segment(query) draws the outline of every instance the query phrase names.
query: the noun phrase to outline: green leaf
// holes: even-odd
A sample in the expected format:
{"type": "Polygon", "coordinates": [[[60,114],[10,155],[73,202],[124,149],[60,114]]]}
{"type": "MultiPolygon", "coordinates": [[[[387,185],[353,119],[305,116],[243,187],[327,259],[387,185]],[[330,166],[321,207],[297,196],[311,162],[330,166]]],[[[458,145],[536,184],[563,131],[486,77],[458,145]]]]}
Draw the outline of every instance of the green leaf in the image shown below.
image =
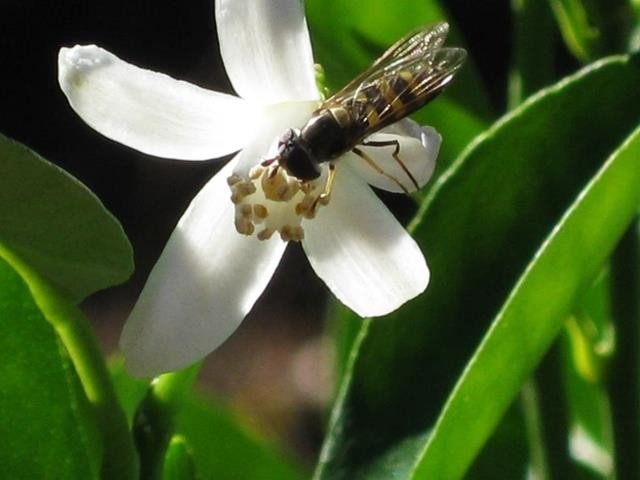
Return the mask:
{"type": "MultiPolygon", "coordinates": [[[[427,199],[413,231],[429,261],[433,277],[427,292],[387,319],[365,320],[334,409],[317,478],[386,478],[393,473],[399,478],[408,475],[450,390],[498,309],[545,238],[608,155],[617,147],[640,120],[640,70],[634,58],[614,57],[596,63],[536,95],[502,119],[472,145],[440,181],[427,199]]],[[[497,402],[492,423],[476,414],[480,426],[456,422],[465,432],[465,443],[449,446],[450,467],[461,473],[482,443],[470,443],[481,430],[483,440],[506,407],[497,402]]],[[[539,325],[534,332],[516,332],[522,337],[510,337],[514,349],[528,361],[545,350],[536,341],[555,329],[539,325]]],[[[483,369],[483,374],[499,383],[504,368],[520,375],[510,384],[519,387],[525,376],[524,365],[502,360],[490,371],[483,369]]],[[[561,283],[541,284],[540,313],[557,295],[565,290],[561,283]]],[[[610,241],[615,237],[615,229],[604,229],[592,219],[591,227],[610,241]]],[[[492,403],[496,393],[490,389],[473,393],[492,403]]],[[[601,207],[613,208],[621,192],[605,198],[601,207]]],[[[555,265],[560,275],[572,264],[570,260],[555,265]]],[[[569,260],[583,252],[581,248],[565,252],[569,260]]],[[[472,402],[465,404],[471,412],[480,407],[472,402]]]]}
{"type": "Polygon", "coordinates": [[[78,181],[28,148],[0,134],[0,243],[76,300],[80,300],[94,292],[122,282],[128,278],[133,269],[132,252],[131,247],[119,223],[105,208],[97,197],[78,181]]]}
{"type": "MultiPolygon", "coordinates": [[[[305,478],[300,468],[280,453],[275,446],[269,444],[244,425],[241,417],[221,404],[202,394],[190,393],[176,419],[176,434],[184,438],[187,443],[199,478],[240,478],[248,480],[265,480],[274,479],[291,480],[305,478]]],[[[149,384],[141,380],[131,378],[125,372],[120,360],[113,362],[111,369],[116,390],[130,421],[149,384]]]]}
{"type": "Polygon", "coordinates": [[[628,0],[550,0],[550,4],[555,14],[556,20],[567,47],[578,59],[584,62],[595,59],[604,55],[628,51],[633,23],[633,8],[628,0]]]}
{"type": "Polygon", "coordinates": [[[637,345],[640,334],[640,303],[637,298],[640,287],[640,238],[638,234],[638,224],[637,219],[629,228],[619,243],[610,262],[612,320],[614,324],[616,335],[615,351],[612,359],[607,386],[612,418],[614,453],[614,470],[618,478],[640,478],[640,462],[636,455],[640,448],[640,429],[634,427],[640,424],[640,350],[637,345]]]}
{"type": "MultiPolygon", "coordinates": [[[[509,479],[525,478],[525,473],[529,465],[529,456],[525,418],[523,414],[522,402],[515,401],[494,432],[491,439],[485,445],[471,469],[466,476],[466,480],[509,479]]],[[[534,464],[530,469],[536,472],[534,464]]],[[[545,477],[532,477],[536,479],[545,477]]]]}
{"type": "MultiPolygon", "coordinates": [[[[316,61],[324,67],[329,84],[333,91],[338,90],[371,64],[383,51],[409,32],[421,26],[446,20],[446,14],[436,1],[403,0],[392,2],[381,0],[306,0],[305,7],[310,28],[316,61]]],[[[443,95],[412,117],[420,123],[432,125],[442,134],[444,139],[439,156],[438,171],[444,170],[472,138],[486,128],[489,119],[493,117],[482,82],[472,60],[468,59],[465,65],[457,75],[453,84],[443,95]]],[[[461,38],[453,28],[448,44],[462,46],[461,38]]]]}
{"type": "Polygon", "coordinates": [[[101,455],[94,417],[90,413],[87,401],[69,359],[51,327],[37,306],[22,278],[0,257],[0,367],[1,388],[0,392],[0,471],[15,479],[46,478],[83,479],[97,478],[100,470],[101,455]]]}
{"type": "Polygon", "coordinates": [[[0,257],[15,269],[27,285],[34,301],[44,317],[52,326],[69,356],[88,400],[101,435],[103,461],[101,475],[107,478],[129,479],[137,477],[137,462],[130,433],[127,427],[125,415],[117,401],[115,394],[100,347],[90,324],[77,305],[25,262],[0,244],[0,257]]]}
{"type": "Polygon", "coordinates": [[[133,433],[140,460],[140,474],[142,478],[159,478],[164,470],[169,444],[176,430],[176,417],[181,412],[186,400],[191,392],[201,366],[201,361],[189,367],[157,376],[149,386],[142,401],[138,405],[133,421],[133,433]]]}
{"type": "Polygon", "coordinates": [[[495,320],[448,401],[422,454],[412,478],[457,478],[462,475],[477,450],[483,443],[526,377],[530,373],[553,340],[582,292],[593,281],[634,217],[640,203],[640,129],[639,127],[607,161],[570,207],[530,263],[495,320]],[[452,462],[450,450],[454,445],[465,446],[452,462]],[[501,375],[491,375],[499,370],[501,375]],[[485,393],[491,392],[490,399],[485,393]]]}
{"type": "Polygon", "coordinates": [[[150,383],[142,379],[131,377],[125,372],[123,358],[117,355],[110,358],[108,364],[116,394],[126,416],[128,423],[132,424],[137,407],[144,398],[150,383]]]}
{"type": "MultiPolygon", "coordinates": [[[[563,347],[565,358],[563,374],[565,383],[566,398],[571,418],[571,429],[570,446],[575,460],[589,469],[600,478],[612,478],[613,472],[613,434],[611,430],[612,424],[609,400],[603,385],[594,383],[591,372],[587,369],[588,377],[579,371],[584,360],[576,358],[580,353],[576,351],[575,341],[571,337],[579,334],[572,330],[577,328],[575,319],[571,319],[568,323],[568,334],[563,335],[563,347]]],[[[582,340],[579,348],[587,348],[582,340]]]]}
{"type": "Polygon", "coordinates": [[[512,108],[518,105],[528,96],[544,86],[551,84],[554,79],[555,50],[558,42],[550,6],[547,2],[536,0],[515,0],[511,2],[514,28],[512,47],[512,65],[509,77],[509,107],[512,108]]]}
{"type": "Polygon", "coordinates": [[[600,54],[598,50],[600,38],[600,32],[593,24],[589,17],[588,10],[585,5],[581,0],[550,0],[550,4],[555,14],[557,22],[565,42],[569,50],[580,60],[584,62],[597,57],[600,54]]]}
{"type": "Polygon", "coordinates": [[[299,467],[279,453],[276,447],[258,439],[238,415],[233,414],[221,405],[202,395],[195,394],[177,417],[177,431],[188,440],[192,450],[197,471],[205,478],[239,478],[249,480],[294,480],[306,478],[299,467]]]}
{"type": "Polygon", "coordinates": [[[166,456],[163,467],[163,480],[192,480],[196,479],[195,467],[192,455],[185,439],[182,435],[177,435],[170,440],[166,456]]]}
{"type": "MultiPolygon", "coordinates": [[[[534,439],[544,460],[541,464],[544,468],[542,478],[576,478],[579,467],[571,458],[568,446],[568,440],[570,436],[570,421],[562,374],[563,360],[562,352],[557,343],[548,347],[546,353],[542,357],[531,379],[527,381],[526,385],[532,385],[535,390],[538,415],[537,422],[538,438],[534,439]]],[[[527,356],[523,355],[522,361],[527,362],[527,356]]]]}
{"type": "Polygon", "coordinates": [[[615,335],[610,294],[611,288],[611,281],[608,268],[599,275],[599,276],[591,287],[586,291],[573,315],[567,322],[567,338],[569,342],[572,367],[584,381],[594,384],[602,384],[605,375],[615,349],[615,335]]]}

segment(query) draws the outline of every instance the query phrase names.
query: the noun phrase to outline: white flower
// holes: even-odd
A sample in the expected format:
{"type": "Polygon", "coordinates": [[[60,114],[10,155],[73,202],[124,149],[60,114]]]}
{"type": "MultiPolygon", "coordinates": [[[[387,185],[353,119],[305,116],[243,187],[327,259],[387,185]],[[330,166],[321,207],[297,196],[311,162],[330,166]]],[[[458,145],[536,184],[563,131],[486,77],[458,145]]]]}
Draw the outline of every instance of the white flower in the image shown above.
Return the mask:
{"type": "MultiPolygon", "coordinates": [[[[59,60],[59,83],[74,110],[88,124],[107,137],[151,155],[186,160],[210,159],[241,150],[196,196],[173,232],[124,328],[120,344],[131,374],[146,376],[183,367],[211,352],[231,335],[265,289],[287,245],[277,234],[260,241],[275,229],[291,240],[304,236],[301,243],[315,272],[323,279],[337,298],[361,316],[379,316],[389,313],[427,288],[430,273],[419,247],[366,184],[397,192],[400,186],[367,165],[361,158],[349,152],[335,162],[336,176],[329,203],[313,201],[324,189],[326,173],[303,192],[294,180],[277,174],[278,181],[289,182],[291,190],[277,201],[266,200],[261,181],[254,167],[268,158],[278,138],[289,128],[299,128],[308,120],[320,101],[314,78],[314,64],[303,9],[300,0],[219,0],[216,4],[216,17],[221,51],[226,70],[239,97],[209,91],[165,75],[135,67],[94,45],[60,49],[59,60]],[[306,211],[297,214],[295,205],[306,202],[306,211]],[[250,205],[268,203],[268,212],[250,205]],[[230,184],[235,203],[230,201],[230,184]]],[[[406,121],[371,136],[370,140],[399,140],[402,158],[421,187],[431,175],[441,138],[435,131],[406,121]]],[[[392,148],[362,147],[385,170],[400,178],[407,178],[391,156],[392,148]]]]}

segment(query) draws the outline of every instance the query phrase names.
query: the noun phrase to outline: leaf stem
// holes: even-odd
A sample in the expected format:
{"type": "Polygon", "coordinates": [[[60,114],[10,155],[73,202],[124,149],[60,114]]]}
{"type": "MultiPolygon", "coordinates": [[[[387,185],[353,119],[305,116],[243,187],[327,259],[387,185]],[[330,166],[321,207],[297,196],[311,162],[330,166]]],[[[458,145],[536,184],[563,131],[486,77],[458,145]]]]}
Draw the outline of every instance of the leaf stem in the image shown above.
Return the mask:
{"type": "Polygon", "coordinates": [[[77,306],[55,287],[33,270],[24,262],[10,251],[0,244],[0,255],[16,269],[28,285],[37,304],[46,318],[52,325],[69,354],[87,397],[92,406],[101,430],[103,446],[103,460],[101,470],[101,477],[107,479],[136,479],[138,470],[136,454],[125,415],[117,399],[104,358],[90,324],[77,306]]]}
{"type": "Polygon", "coordinates": [[[613,315],[616,326],[616,352],[614,356],[608,386],[612,408],[614,439],[615,470],[618,478],[640,478],[640,462],[637,454],[640,449],[640,359],[638,349],[640,337],[640,316],[638,267],[640,263],[640,248],[637,229],[637,222],[633,222],[621,240],[612,258],[611,275],[611,290],[613,315]]]}
{"type": "Polygon", "coordinates": [[[542,432],[542,428],[540,416],[539,398],[535,382],[531,378],[523,385],[520,396],[520,403],[524,418],[528,444],[531,468],[534,478],[541,480],[548,480],[549,476],[545,449],[543,445],[542,432]]]}
{"type": "Polygon", "coordinates": [[[562,373],[562,357],[558,341],[557,340],[547,353],[538,368],[535,376],[538,396],[539,417],[541,422],[541,439],[547,454],[547,473],[549,478],[576,478],[577,467],[571,462],[569,450],[569,421],[567,407],[567,402],[562,373]]]}
{"type": "Polygon", "coordinates": [[[175,429],[175,418],[181,407],[196,378],[202,363],[198,362],[190,367],[182,370],[161,375],[153,380],[134,417],[134,436],[140,456],[141,467],[140,478],[144,480],[161,480],[165,453],[175,429]]]}
{"type": "Polygon", "coordinates": [[[567,47],[579,61],[586,64],[592,60],[599,57],[601,53],[599,48],[602,42],[600,36],[600,32],[591,22],[586,6],[582,0],[548,0],[551,6],[555,15],[557,23],[564,40],[567,47]]]}

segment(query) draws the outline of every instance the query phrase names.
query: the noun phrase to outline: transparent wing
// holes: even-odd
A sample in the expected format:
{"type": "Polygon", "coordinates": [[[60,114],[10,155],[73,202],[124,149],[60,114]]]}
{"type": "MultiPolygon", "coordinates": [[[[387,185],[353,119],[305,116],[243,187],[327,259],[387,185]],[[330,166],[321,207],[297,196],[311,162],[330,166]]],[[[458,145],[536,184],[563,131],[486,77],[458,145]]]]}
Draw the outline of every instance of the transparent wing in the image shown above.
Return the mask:
{"type": "Polygon", "coordinates": [[[394,62],[410,57],[425,55],[428,52],[441,47],[446,39],[449,29],[449,24],[445,22],[441,22],[434,25],[425,26],[411,32],[390,47],[366,70],[353,79],[331,98],[335,100],[349,96],[350,93],[356,90],[365,79],[375,75],[379,72],[393,67],[394,62]]]}
{"type": "MultiPolygon", "coordinates": [[[[365,137],[404,118],[420,108],[440,93],[452,80],[466,58],[465,49],[443,47],[449,28],[448,24],[443,22],[413,32],[394,44],[366,70],[321,105],[319,109],[330,109],[336,111],[353,147],[353,152],[364,160],[366,164],[374,173],[374,177],[379,177],[390,190],[410,192],[418,188],[426,178],[419,173],[424,170],[406,163],[398,141],[364,141],[365,137]],[[363,146],[376,147],[388,147],[384,154],[390,154],[392,160],[383,164],[364,151],[363,146]]],[[[429,142],[439,145],[439,136],[435,133],[436,140],[429,142]]]]}
{"type": "Polygon", "coordinates": [[[451,81],[457,71],[462,65],[466,57],[466,50],[459,48],[443,48],[430,52],[423,57],[414,58],[410,57],[395,64],[393,69],[387,69],[377,80],[373,79],[363,82],[355,94],[352,104],[359,112],[358,105],[365,97],[367,102],[375,107],[366,112],[367,118],[376,114],[380,123],[378,129],[396,121],[416,111],[440,93],[451,81]]]}
{"type": "Polygon", "coordinates": [[[437,48],[396,58],[389,62],[379,63],[373,66],[356,86],[351,91],[344,90],[324,103],[329,106],[334,102],[348,110],[353,121],[353,128],[362,136],[372,133],[405,117],[417,110],[440,93],[450,82],[466,58],[466,50],[459,48],[437,48]]]}

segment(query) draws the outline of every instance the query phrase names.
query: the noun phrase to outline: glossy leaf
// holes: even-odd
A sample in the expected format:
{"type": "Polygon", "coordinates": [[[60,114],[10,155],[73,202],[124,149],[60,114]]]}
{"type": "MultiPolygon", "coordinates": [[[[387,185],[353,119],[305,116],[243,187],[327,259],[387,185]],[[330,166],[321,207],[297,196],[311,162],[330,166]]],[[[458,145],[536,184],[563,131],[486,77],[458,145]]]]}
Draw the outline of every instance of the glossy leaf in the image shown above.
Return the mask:
{"type": "Polygon", "coordinates": [[[640,129],[637,129],[622,146],[611,156],[578,197],[536,254],[493,323],[489,331],[454,390],[417,465],[413,478],[456,478],[463,473],[475,453],[519,389],[522,382],[535,366],[562,326],[580,294],[593,280],[633,219],[640,204],[640,161],[640,129]],[[450,447],[463,443],[468,447],[451,462],[450,447]],[[500,368],[500,376],[489,375],[500,368]],[[486,398],[486,392],[492,392],[491,398],[486,398]]]}
{"type": "MultiPolygon", "coordinates": [[[[317,478],[386,478],[393,472],[400,477],[408,475],[449,392],[491,320],[547,235],[602,163],[640,121],[640,71],[634,58],[614,57],[592,65],[534,96],[494,125],[467,150],[429,195],[413,230],[429,261],[433,277],[427,292],[388,318],[364,321],[353,363],[349,366],[334,411],[317,474],[317,478]],[[595,122],[594,113],[608,120],[595,122]]],[[[463,471],[480,445],[466,442],[448,446],[452,470],[463,471]]],[[[510,337],[526,362],[532,339],[528,333],[521,337],[510,337]]],[[[483,436],[491,432],[483,419],[480,428],[460,421],[459,426],[471,438],[484,428],[483,436]]],[[[540,286],[540,310],[547,303],[544,296],[563,286],[551,283],[540,286]]],[[[482,369],[484,376],[498,380],[503,371],[482,369]]],[[[516,389],[524,379],[523,364],[517,364],[521,375],[510,386],[516,389]]],[[[530,351],[533,357],[545,351],[539,343],[530,351]]],[[[492,390],[479,391],[489,401],[496,395],[492,390]]],[[[572,265],[563,261],[556,268],[562,271],[572,265]]],[[[467,403],[467,413],[477,410],[475,404],[467,403]]],[[[614,206],[606,196],[603,206],[614,206]]],[[[501,363],[500,368],[510,369],[510,364],[501,363]]]]}
{"type": "Polygon", "coordinates": [[[81,299],[96,291],[122,282],[127,279],[133,270],[132,253],[131,247],[119,223],[105,208],[97,197],[78,181],[25,146],[0,135],[0,242],[57,286],[77,300],[81,299]]]}
{"type": "Polygon", "coordinates": [[[7,478],[57,478],[85,480],[99,477],[101,451],[94,418],[90,412],[86,397],[65,351],[59,342],[51,326],[40,312],[24,280],[0,257],[0,370],[1,386],[0,394],[0,469],[7,478]]]}

